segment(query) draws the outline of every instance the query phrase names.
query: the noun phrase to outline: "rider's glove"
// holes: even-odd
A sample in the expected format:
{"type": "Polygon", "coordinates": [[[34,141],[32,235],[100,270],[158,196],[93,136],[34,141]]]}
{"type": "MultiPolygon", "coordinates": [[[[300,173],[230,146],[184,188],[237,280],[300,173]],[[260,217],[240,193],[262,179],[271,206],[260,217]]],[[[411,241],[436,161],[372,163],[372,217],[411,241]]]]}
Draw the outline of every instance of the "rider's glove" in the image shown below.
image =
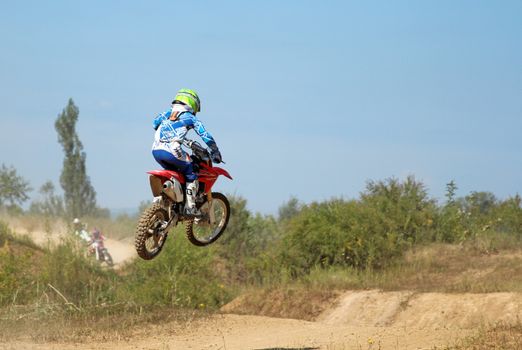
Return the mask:
{"type": "Polygon", "coordinates": [[[213,149],[211,153],[211,158],[213,162],[217,164],[222,162],[222,159],[220,151],[217,149],[213,149]]]}

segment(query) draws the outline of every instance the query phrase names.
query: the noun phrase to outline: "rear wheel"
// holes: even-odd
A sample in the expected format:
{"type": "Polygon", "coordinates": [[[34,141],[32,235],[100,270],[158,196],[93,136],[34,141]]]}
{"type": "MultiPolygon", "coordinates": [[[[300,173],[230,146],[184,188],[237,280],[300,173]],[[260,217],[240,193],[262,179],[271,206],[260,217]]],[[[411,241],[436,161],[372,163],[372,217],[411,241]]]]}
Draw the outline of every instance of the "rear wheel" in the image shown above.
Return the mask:
{"type": "Polygon", "coordinates": [[[139,220],[137,227],[135,239],[135,247],[138,254],[142,259],[150,260],[157,256],[161,251],[167,237],[167,233],[163,229],[167,226],[168,218],[168,213],[159,203],[155,203],[149,208],[144,211],[139,220]]]}
{"type": "Polygon", "coordinates": [[[214,242],[222,235],[226,228],[230,217],[230,205],[228,200],[224,194],[212,192],[212,203],[205,201],[199,208],[204,217],[188,220],[185,225],[187,237],[191,243],[197,246],[205,246],[214,242]],[[214,219],[212,223],[212,215],[214,219]]]}

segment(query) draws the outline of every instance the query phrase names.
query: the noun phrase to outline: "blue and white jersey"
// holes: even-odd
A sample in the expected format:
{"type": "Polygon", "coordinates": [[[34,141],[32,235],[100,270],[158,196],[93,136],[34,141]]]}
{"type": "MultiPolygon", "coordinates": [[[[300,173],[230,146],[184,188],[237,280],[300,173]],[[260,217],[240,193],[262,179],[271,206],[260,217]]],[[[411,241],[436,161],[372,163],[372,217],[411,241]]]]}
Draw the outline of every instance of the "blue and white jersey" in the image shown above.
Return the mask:
{"type": "Polygon", "coordinates": [[[172,121],[169,119],[172,113],[171,109],[157,116],[153,122],[153,127],[156,129],[155,138],[152,148],[154,150],[165,150],[173,154],[180,159],[187,159],[186,153],[180,148],[188,132],[193,128],[210,149],[217,149],[217,145],[211,134],[207,131],[202,123],[194,114],[189,111],[184,111],[179,114],[176,120],[172,121]]]}

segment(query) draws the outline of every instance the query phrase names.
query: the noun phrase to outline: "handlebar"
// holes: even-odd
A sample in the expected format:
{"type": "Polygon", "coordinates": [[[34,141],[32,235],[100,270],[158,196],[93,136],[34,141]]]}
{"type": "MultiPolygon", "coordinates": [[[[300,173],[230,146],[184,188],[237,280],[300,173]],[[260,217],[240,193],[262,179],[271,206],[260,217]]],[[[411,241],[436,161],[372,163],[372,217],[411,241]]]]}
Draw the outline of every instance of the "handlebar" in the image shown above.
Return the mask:
{"type": "Polygon", "coordinates": [[[203,160],[207,160],[210,159],[210,155],[206,148],[202,146],[196,141],[185,139],[183,142],[184,145],[192,150],[193,154],[203,159],[203,160]]]}
{"type": "MultiPolygon", "coordinates": [[[[183,140],[183,145],[184,145],[192,150],[193,154],[206,161],[211,160],[211,155],[208,150],[196,141],[188,139],[183,140]]],[[[223,160],[222,163],[224,163],[223,160]]]]}

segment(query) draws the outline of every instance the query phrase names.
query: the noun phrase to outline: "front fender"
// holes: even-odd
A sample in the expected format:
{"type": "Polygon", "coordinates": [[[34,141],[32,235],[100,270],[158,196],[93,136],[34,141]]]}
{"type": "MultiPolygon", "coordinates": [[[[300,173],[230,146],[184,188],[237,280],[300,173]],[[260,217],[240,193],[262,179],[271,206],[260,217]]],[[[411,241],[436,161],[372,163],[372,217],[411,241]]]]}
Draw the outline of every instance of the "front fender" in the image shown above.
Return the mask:
{"type": "Polygon", "coordinates": [[[224,169],[219,167],[212,167],[212,171],[213,171],[219,175],[222,175],[232,180],[233,179],[229,173],[224,169]]]}

